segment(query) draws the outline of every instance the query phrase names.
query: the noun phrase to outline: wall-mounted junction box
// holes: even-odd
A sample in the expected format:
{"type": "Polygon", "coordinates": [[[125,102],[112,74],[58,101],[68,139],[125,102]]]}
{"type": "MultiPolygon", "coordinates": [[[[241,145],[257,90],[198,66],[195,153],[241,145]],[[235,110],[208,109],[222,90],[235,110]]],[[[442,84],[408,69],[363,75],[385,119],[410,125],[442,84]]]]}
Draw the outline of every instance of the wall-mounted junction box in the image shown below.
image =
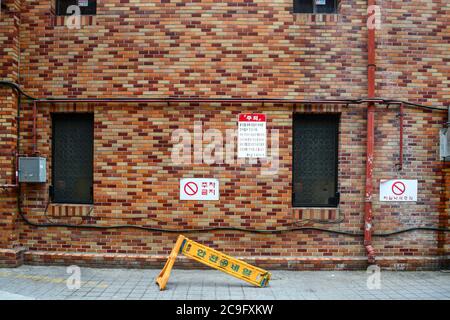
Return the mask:
{"type": "Polygon", "coordinates": [[[46,174],[46,158],[40,157],[19,157],[19,182],[40,183],[45,183],[47,179],[46,174]]]}
{"type": "Polygon", "coordinates": [[[440,129],[440,156],[441,160],[443,160],[450,161],[450,128],[440,129]]]}

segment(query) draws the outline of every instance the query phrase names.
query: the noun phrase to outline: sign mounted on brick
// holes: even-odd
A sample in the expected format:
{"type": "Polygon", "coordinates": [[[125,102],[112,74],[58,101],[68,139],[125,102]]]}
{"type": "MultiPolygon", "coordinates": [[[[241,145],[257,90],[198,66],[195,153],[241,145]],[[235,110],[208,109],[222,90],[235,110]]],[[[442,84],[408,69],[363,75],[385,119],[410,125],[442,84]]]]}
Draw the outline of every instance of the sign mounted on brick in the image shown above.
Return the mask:
{"type": "Polygon", "coordinates": [[[266,114],[246,113],[244,114],[240,114],[238,118],[238,158],[265,158],[267,155],[267,141],[266,118],[266,114]]]}
{"type": "Polygon", "coordinates": [[[380,201],[387,202],[413,202],[417,201],[418,180],[402,180],[380,180],[380,201]]]}
{"type": "Polygon", "coordinates": [[[186,178],[180,180],[180,200],[219,200],[219,183],[218,179],[206,178],[186,178]]]}

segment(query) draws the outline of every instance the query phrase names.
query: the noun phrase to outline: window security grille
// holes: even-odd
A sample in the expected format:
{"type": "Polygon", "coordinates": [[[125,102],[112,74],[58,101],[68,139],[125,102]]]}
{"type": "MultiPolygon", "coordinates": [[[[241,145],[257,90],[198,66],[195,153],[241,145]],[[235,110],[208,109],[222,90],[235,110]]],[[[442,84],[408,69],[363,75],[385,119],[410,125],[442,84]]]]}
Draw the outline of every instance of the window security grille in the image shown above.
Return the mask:
{"type": "Polygon", "coordinates": [[[52,147],[52,200],[56,203],[66,203],[89,204],[93,202],[92,188],[93,184],[93,114],[67,114],[53,114],[52,119],[53,128],[52,147]]]}
{"type": "Polygon", "coordinates": [[[96,0],[56,0],[56,15],[61,16],[66,16],[75,14],[72,11],[68,10],[69,7],[74,5],[79,7],[81,15],[95,15],[97,6],[96,0]]]}
{"type": "Polygon", "coordinates": [[[337,207],[339,195],[337,191],[338,155],[338,133],[339,115],[310,115],[294,114],[293,161],[293,205],[299,207],[337,207]]]}
{"type": "Polygon", "coordinates": [[[338,0],[294,0],[294,5],[293,9],[294,13],[337,13],[338,0]]]}

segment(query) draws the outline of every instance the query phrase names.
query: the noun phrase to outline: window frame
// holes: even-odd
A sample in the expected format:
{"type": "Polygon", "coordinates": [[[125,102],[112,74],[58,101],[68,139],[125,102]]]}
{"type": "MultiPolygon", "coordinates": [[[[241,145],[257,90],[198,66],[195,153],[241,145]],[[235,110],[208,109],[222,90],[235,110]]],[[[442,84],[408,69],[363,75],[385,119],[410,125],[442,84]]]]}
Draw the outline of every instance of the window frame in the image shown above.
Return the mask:
{"type": "MultiPolygon", "coordinates": [[[[62,14],[60,11],[62,10],[61,7],[61,0],[54,0],[54,8],[55,16],[63,16],[61,17],[71,16],[71,14],[67,14],[66,12],[62,14]]],[[[97,15],[97,4],[98,6],[97,0],[89,0],[89,2],[93,1],[95,2],[95,6],[94,8],[95,12],[93,13],[83,13],[83,11],[81,8],[81,16],[93,16],[97,15]]],[[[79,7],[82,8],[84,7],[79,7]]]]}
{"type": "Polygon", "coordinates": [[[312,113],[294,112],[292,118],[292,171],[291,169],[292,174],[291,179],[292,183],[291,190],[292,197],[291,198],[291,204],[293,208],[326,208],[333,209],[338,208],[340,203],[339,180],[339,159],[340,133],[341,117],[341,113],[312,113]],[[295,195],[295,177],[294,164],[296,159],[295,156],[294,146],[295,142],[295,121],[296,117],[301,117],[303,116],[321,116],[325,117],[327,116],[336,118],[336,124],[335,141],[336,145],[335,152],[335,175],[334,179],[335,185],[335,192],[336,204],[313,204],[296,202],[295,195]]]}
{"type": "Polygon", "coordinates": [[[296,5],[297,1],[302,1],[300,0],[293,0],[293,8],[292,10],[294,14],[338,14],[339,8],[338,9],[339,4],[339,0],[333,0],[334,2],[334,8],[335,8],[334,12],[317,12],[317,7],[316,0],[310,0],[312,3],[313,11],[311,12],[304,12],[296,11],[296,5]]]}
{"type": "Polygon", "coordinates": [[[51,130],[52,134],[51,139],[51,155],[52,159],[51,163],[52,167],[51,170],[52,176],[50,188],[50,195],[51,203],[60,204],[69,204],[90,205],[94,204],[94,161],[95,157],[94,153],[95,125],[95,120],[94,113],[88,112],[51,112],[51,130]],[[76,116],[82,116],[89,117],[91,121],[92,127],[92,177],[90,189],[90,197],[89,201],[60,201],[57,199],[55,199],[55,157],[55,126],[54,124],[55,118],[68,118],[76,116]]]}

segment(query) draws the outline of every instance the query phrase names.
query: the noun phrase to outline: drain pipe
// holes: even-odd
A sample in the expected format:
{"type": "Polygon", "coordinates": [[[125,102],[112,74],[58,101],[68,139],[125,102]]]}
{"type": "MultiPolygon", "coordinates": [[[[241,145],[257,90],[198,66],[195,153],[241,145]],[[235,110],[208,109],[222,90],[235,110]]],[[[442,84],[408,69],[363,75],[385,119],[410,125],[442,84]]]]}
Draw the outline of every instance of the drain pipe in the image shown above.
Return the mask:
{"type": "MultiPolygon", "coordinates": [[[[450,129],[450,106],[449,104],[448,108],[446,128],[447,128],[447,134],[450,129]]],[[[445,156],[444,161],[450,161],[450,157],[446,157],[445,156]]]]}
{"type": "Polygon", "coordinates": [[[35,101],[34,100],[32,109],[33,111],[33,120],[32,124],[33,124],[32,130],[33,134],[33,155],[37,155],[37,101],[35,101]]]}
{"type": "MultiPolygon", "coordinates": [[[[373,181],[372,183],[373,173],[374,147],[374,130],[375,110],[375,106],[374,102],[369,102],[367,110],[367,136],[366,159],[366,171],[365,194],[364,217],[364,244],[368,257],[368,263],[375,263],[375,252],[372,243],[372,232],[373,226],[372,222],[373,218],[372,206],[373,188],[373,181]]],[[[375,71],[376,67],[375,62],[375,25],[368,25],[368,41],[367,45],[368,51],[368,64],[367,68],[368,80],[368,98],[370,99],[375,97],[375,71]]],[[[368,0],[368,9],[372,8],[376,4],[375,0],[368,0]]],[[[370,12],[368,11],[368,19],[375,11],[370,12]]]]}
{"type": "Polygon", "coordinates": [[[399,112],[399,161],[397,165],[397,167],[398,171],[404,170],[403,169],[403,159],[404,155],[403,148],[404,125],[404,105],[400,103],[399,112]]]}

